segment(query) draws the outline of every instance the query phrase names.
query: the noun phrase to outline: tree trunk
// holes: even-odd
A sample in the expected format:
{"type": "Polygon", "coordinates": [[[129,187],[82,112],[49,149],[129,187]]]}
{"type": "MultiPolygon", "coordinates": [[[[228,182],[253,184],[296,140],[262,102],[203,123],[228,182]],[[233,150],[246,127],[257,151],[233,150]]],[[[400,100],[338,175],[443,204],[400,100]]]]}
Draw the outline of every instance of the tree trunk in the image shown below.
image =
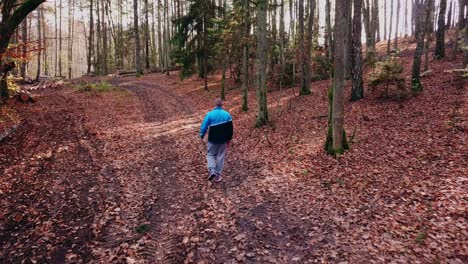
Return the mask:
{"type": "Polygon", "coordinates": [[[445,16],[447,5],[447,0],[441,0],[440,3],[440,7],[438,21],[438,26],[436,40],[435,55],[436,59],[441,59],[445,57],[445,27],[446,29],[445,20],[445,16]]]}
{"type": "Polygon", "coordinates": [[[159,65],[162,71],[164,72],[165,68],[163,53],[162,33],[161,26],[161,0],[159,0],[157,1],[158,7],[158,13],[157,17],[158,27],[158,53],[159,65]]]}
{"type": "Polygon", "coordinates": [[[353,0],[350,0],[346,2],[346,8],[347,26],[346,31],[347,29],[347,44],[345,56],[345,78],[347,79],[351,78],[352,70],[353,47],[353,19],[352,14],[353,4],[353,0]]]}
{"type": "Polygon", "coordinates": [[[281,3],[280,12],[279,39],[280,43],[279,50],[281,68],[280,77],[280,91],[282,88],[283,83],[285,68],[284,48],[285,40],[285,31],[284,10],[284,0],[281,0],[280,5],[281,3]]]}
{"type": "Polygon", "coordinates": [[[375,9],[375,34],[373,35],[377,36],[375,38],[375,42],[380,42],[381,40],[380,23],[380,15],[379,4],[379,0],[375,0],[374,2],[375,6],[374,11],[375,9]]]}
{"type": "Polygon", "coordinates": [[[277,45],[277,27],[276,23],[277,19],[277,0],[273,0],[272,10],[271,23],[271,52],[270,73],[273,78],[274,76],[274,72],[275,66],[278,62],[278,58],[276,52],[275,52],[277,45]]]}
{"type": "Polygon", "coordinates": [[[424,27],[426,38],[424,50],[425,58],[424,71],[428,71],[429,69],[429,51],[431,39],[432,27],[432,13],[433,9],[432,8],[434,0],[427,0],[426,14],[425,23],[425,27],[424,27]]]}
{"type": "Polygon", "coordinates": [[[91,0],[89,1],[90,5],[90,11],[89,30],[89,42],[88,47],[87,66],[87,73],[90,74],[91,72],[91,68],[93,55],[94,47],[94,27],[93,8],[93,0],[91,0]]]}
{"type": "Polygon", "coordinates": [[[257,0],[257,29],[258,45],[257,43],[258,51],[257,68],[258,70],[257,91],[258,109],[256,125],[258,127],[262,126],[268,123],[267,95],[266,77],[267,51],[267,42],[266,44],[267,35],[266,37],[267,31],[266,14],[267,0],[257,0]]]}
{"type": "MultiPolygon", "coordinates": [[[[384,0],[384,40],[387,40],[387,0],[384,0]]],[[[391,2],[394,0],[390,0],[391,2]]]]}
{"type": "Polygon", "coordinates": [[[150,47],[150,43],[149,24],[149,9],[148,0],[144,0],[144,4],[145,20],[145,29],[144,27],[145,33],[145,66],[146,70],[149,70],[150,66],[150,51],[149,53],[150,47]]]}
{"type": "Polygon", "coordinates": [[[41,27],[41,23],[40,16],[41,18],[40,12],[41,14],[41,10],[40,7],[37,11],[37,24],[38,42],[38,49],[37,64],[36,81],[39,81],[40,76],[41,72],[41,64],[42,46],[42,40],[41,27]]]}
{"type": "Polygon", "coordinates": [[[248,97],[249,75],[249,49],[248,40],[250,36],[250,4],[249,0],[243,0],[243,8],[242,6],[244,23],[243,28],[243,33],[242,44],[243,48],[242,65],[242,111],[248,111],[248,97]]]}
{"type": "Polygon", "coordinates": [[[418,1],[420,0],[415,0],[413,5],[414,11],[415,37],[417,44],[414,56],[412,71],[412,91],[419,92],[423,90],[423,87],[420,80],[420,73],[421,59],[423,51],[424,45],[425,28],[424,17],[425,16],[424,9],[424,3],[418,1]]]}
{"type": "Polygon", "coordinates": [[[95,59],[96,59],[94,67],[97,74],[101,74],[102,73],[101,68],[102,70],[102,51],[101,47],[102,39],[102,35],[101,26],[102,28],[101,21],[102,17],[101,16],[99,0],[96,0],[96,9],[97,23],[96,28],[97,26],[96,43],[96,48],[95,59]]]}
{"type": "Polygon", "coordinates": [[[406,38],[408,35],[408,1],[410,0],[405,0],[405,14],[404,31],[404,37],[406,38]]]}
{"type": "Polygon", "coordinates": [[[49,76],[49,67],[47,51],[47,35],[46,24],[44,14],[44,9],[41,9],[41,18],[42,30],[43,48],[43,58],[44,70],[44,74],[47,76],[49,76]]]}
{"type": "Polygon", "coordinates": [[[394,43],[394,49],[396,53],[398,50],[398,40],[399,34],[398,36],[399,30],[399,23],[400,17],[401,1],[403,0],[397,0],[396,18],[395,36],[394,43]]]}
{"type": "Polygon", "coordinates": [[[135,49],[135,64],[137,75],[141,75],[142,74],[141,61],[141,56],[140,37],[139,32],[138,15],[139,17],[138,10],[138,0],[133,0],[134,21],[135,49]]]}
{"type": "Polygon", "coordinates": [[[316,3],[315,0],[309,0],[309,12],[307,32],[306,36],[305,45],[304,63],[303,84],[300,91],[300,95],[306,95],[311,94],[310,84],[311,82],[311,60],[313,32],[314,22],[315,7],[316,3]]]}
{"type": "Polygon", "coordinates": [[[330,0],[326,0],[326,30],[325,37],[326,35],[325,41],[327,58],[328,58],[331,63],[333,60],[333,36],[331,22],[331,5],[330,0]]]}
{"type": "Polygon", "coordinates": [[[447,22],[446,23],[446,28],[449,29],[451,28],[452,24],[451,25],[452,21],[452,14],[453,4],[453,0],[450,0],[450,4],[448,12],[447,22]]]}
{"type": "Polygon", "coordinates": [[[347,36],[347,21],[346,0],[336,0],[335,15],[335,33],[334,66],[333,98],[332,103],[332,152],[335,154],[339,154],[343,152],[345,148],[344,142],[346,139],[344,133],[344,98],[346,57],[345,57],[348,39],[347,36]]]}
{"type": "MultiPolygon", "coordinates": [[[[22,55],[23,59],[25,59],[27,55],[28,32],[27,27],[28,29],[27,22],[27,18],[25,18],[21,26],[22,30],[22,44],[23,42],[22,51],[22,55]]],[[[26,77],[26,62],[25,60],[21,62],[20,67],[20,74],[23,79],[27,78],[26,77]]]]}
{"type": "Polygon", "coordinates": [[[461,31],[463,31],[464,27],[464,1],[466,0],[459,0],[459,5],[458,24],[457,29],[455,32],[455,42],[453,48],[452,59],[454,59],[455,60],[457,55],[459,51],[458,42],[459,36],[461,31]]]}
{"type": "Polygon", "coordinates": [[[394,6],[393,2],[395,1],[391,1],[390,14],[390,22],[388,35],[387,48],[387,54],[390,54],[391,50],[391,38],[392,34],[393,16],[394,6]]]}
{"type": "Polygon", "coordinates": [[[356,101],[362,99],[364,96],[363,88],[362,69],[362,44],[361,40],[362,30],[362,24],[361,20],[362,16],[362,0],[354,0],[354,6],[353,29],[353,47],[352,72],[352,80],[351,101],[356,101]]]}
{"type": "Polygon", "coordinates": [[[467,22],[468,16],[468,1],[466,0],[465,1],[465,6],[467,10],[466,11],[467,13],[465,17],[464,27],[465,27],[464,47],[464,51],[463,64],[464,68],[467,68],[468,64],[468,20],[467,22]]]}
{"type": "Polygon", "coordinates": [[[68,78],[70,79],[72,78],[72,74],[73,54],[73,45],[74,39],[73,41],[74,21],[74,0],[69,0],[68,3],[68,44],[67,42],[68,50],[67,52],[68,58],[67,62],[68,66],[68,78]]]}
{"type": "Polygon", "coordinates": [[[60,0],[59,5],[59,47],[58,60],[59,76],[61,77],[63,76],[62,71],[62,12],[63,4],[62,0],[60,0]]]}
{"type": "Polygon", "coordinates": [[[102,6],[101,4],[102,14],[102,48],[103,46],[102,53],[102,71],[103,75],[107,75],[108,71],[108,28],[107,23],[108,25],[107,16],[108,11],[107,13],[108,8],[107,3],[105,0],[101,0],[102,6]]]}

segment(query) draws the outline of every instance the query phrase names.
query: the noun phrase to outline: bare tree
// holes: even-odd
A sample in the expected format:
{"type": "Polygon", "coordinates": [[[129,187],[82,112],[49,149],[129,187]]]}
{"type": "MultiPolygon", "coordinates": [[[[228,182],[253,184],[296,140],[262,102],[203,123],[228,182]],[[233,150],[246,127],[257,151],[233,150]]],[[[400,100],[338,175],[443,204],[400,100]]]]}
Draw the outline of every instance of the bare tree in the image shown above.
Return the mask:
{"type": "Polygon", "coordinates": [[[435,56],[437,59],[441,59],[445,57],[445,31],[446,27],[445,22],[445,16],[447,5],[447,0],[441,0],[440,3],[440,7],[438,21],[438,25],[436,41],[435,56]]]}
{"type": "Polygon", "coordinates": [[[138,15],[139,17],[138,10],[138,0],[133,0],[134,21],[134,25],[135,45],[135,64],[137,75],[142,74],[141,61],[141,52],[140,41],[138,15]]]}
{"type": "Polygon", "coordinates": [[[257,84],[257,90],[258,110],[257,117],[256,126],[262,126],[268,123],[267,94],[266,77],[267,51],[266,42],[267,34],[266,30],[267,26],[267,11],[266,13],[267,0],[257,0],[257,35],[258,39],[257,50],[258,55],[257,62],[258,75],[257,84]]]}
{"type": "MultiPolygon", "coordinates": [[[[425,14],[424,9],[425,11],[423,0],[416,0],[413,2],[414,14],[415,32],[415,36],[417,44],[414,56],[412,72],[412,91],[419,92],[423,90],[423,87],[420,80],[420,76],[421,60],[424,46],[425,26],[424,20],[425,14]]],[[[428,0],[428,2],[432,0],[428,0]]]]}
{"type": "Polygon", "coordinates": [[[362,0],[354,0],[354,6],[353,29],[353,46],[352,69],[352,80],[351,101],[361,100],[364,96],[363,88],[362,69],[362,44],[361,40],[362,30],[362,0]]]}

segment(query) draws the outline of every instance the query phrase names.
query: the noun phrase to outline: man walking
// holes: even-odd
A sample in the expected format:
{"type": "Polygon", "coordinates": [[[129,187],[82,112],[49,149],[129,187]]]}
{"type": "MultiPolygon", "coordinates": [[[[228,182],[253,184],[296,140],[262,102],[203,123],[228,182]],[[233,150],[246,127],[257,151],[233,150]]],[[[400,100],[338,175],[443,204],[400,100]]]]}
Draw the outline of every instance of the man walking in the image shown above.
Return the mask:
{"type": "Polygon", "coordinates": [[[207,160],[209,173],[208,180],[214,180],[218,182],[222,180],[221,174],[223,169],[226,152],[230,141],[233,135],[233,127],[232,118],[230,114],[221,107],[223,103],[221,99],[215,99],[215,108],[206,115],[201,126],[200,133],[200,137],[202,141],[209,128],[207,150],[207,160]]]}

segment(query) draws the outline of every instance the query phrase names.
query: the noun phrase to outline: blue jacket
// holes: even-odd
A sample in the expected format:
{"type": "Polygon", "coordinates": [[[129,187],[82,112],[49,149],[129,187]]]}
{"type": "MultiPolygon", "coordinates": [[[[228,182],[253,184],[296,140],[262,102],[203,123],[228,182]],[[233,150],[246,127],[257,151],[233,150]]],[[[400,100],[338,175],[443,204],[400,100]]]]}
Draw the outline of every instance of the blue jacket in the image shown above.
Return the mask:
{"type": "Polygon", "coordinates": [[[219,144],[223,144],[231,140],[233,135],[233,129],[232,118],[230,114],[226,111],[221,108],[223,107],[215,107],[212,111],[208,112],[203,121],[201,126],[200,133],[200,137],[203,139],[209,127],[208,141],[212,143],[219,144]]]}

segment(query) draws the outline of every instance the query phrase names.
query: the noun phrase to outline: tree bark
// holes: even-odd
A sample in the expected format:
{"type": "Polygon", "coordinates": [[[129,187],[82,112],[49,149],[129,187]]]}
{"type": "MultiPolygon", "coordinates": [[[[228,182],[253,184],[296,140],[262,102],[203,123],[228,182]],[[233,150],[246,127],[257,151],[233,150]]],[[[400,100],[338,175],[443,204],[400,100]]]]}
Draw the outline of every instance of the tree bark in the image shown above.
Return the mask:
{"type": "Polygon", "coordinates": [[[41,10],[40,7],[37,11],[37,24],[38,42],[38,47],[37,66],[37,70],[35,80],[38,81],[39,81],[40,76],[41,72],[41,64],[42,46],[42,42],[41,27],[41,23],[40,16],[41,18],[40,12],[41,14],[41,10]]]}
{"type": "Polygon", "coordinates": [[[140,41],[138,15],[139,17],[138,10],[138,0],[133,0],[134,23],[135,51],[135,68],[138,76],[142,74],[141,61],[141,52],[140,41]]]}
{"type": "Polygon", "coordinates": [[[452,27],[452,16],[453,12],[452,14],[453,6],[453,0],[450,0],[450,5],[449,7],[447,20],[446,24],[446,28],[449,29],[452,27]]]}
{"type": "Polygon", "coordinates": [[[425,24],[424,28],[426,37],[424,49],[425,58],[424,71],[428,71],[429,69],[429,51],[431,39],[432,27],[432,18],[433,8],[432,8],[434,0],[427,0],[425,24]]]}
{"type": "Polygon", "coordinates": [[[242,50],[243,48],[242,65],[242,110],[244,111],[248,111],[248,97],[249,75],[249,46],[248,41],[250,34],[250,4],[249,0],[243,0],[243,8],[242,6],[243,14],[243,21],[244,19],[243,27],[242,50]]]}
{"type": "Polygon", "coordinates": [[[306,36],[305,45],[304,63],[303,84],[300,91],[300,95],[306,95],[311,94],[310,83],[311,85],[311,66],[312,46],[313,34],[314,20],[316,0],[309,0],[309,12],[307,32],[306,36]]]}
{"type": "Polygon", "coordinates": [[[149,70],[150,66],[150,43],[149,24],[149,9],[148,0],[144,0],[144,4],[145,20],[145,28],[144,26],[145,34],[145,66],[146,70],[149,70]]]}
{"type": "Polygon", "coordinates": [[[362,30],[362,0],[354,0],[354,6],[353,29],[353,47],[352,72],[352,80],[351,101],[356,101],[362,99],[364,96],[363,88],[362,69],[362,44],[361,40],[362,30]]]}
{"type": "Polygon", "coordinates": [[[257,69],[258,67],[257,93],[258,107],[258,111],[256,125],[258,127],[265,125],[268,123],[267,94],[266,78],[267,50],[266,44],[267,35],[266,10],[267,0],[257,0],[257,27],[258,45],[257,43],[258,50],[257,69]]]}
{"type": "Polygon", "coordinates": [[[396,53],[398,50],[398,40],[399,34],[398,36],[399,30],[399,23],[400,17],[401,1],[403,0],[397,0],[396,18],[395,36],[394,41],[394,49],[396,53]]]}
{"type": "Polygon", "coordinates": [[[392,34],[393,16],[394,6],[393,2],[395,1],[391,1],[390,15],[389,28],[387,44],[387,54],[390,54],[391,50],[391,38],[392,34]]]}
{"type": "Polygon", "coordinates": [[[25,18],[21,26],[22,30],[22,44],[23,42],[22,51],[22,56],[24,60],[24,61],[21,62],[20,67],[20,74],[23,79],[27,78],[26,77],[26,60],[27,54],[28,32],[27,27],[28,29],[27,22],[27,18],[25,18]]]}
{"type": "Polygon", "coordinates": [[[331,63],[333,60],[333,36],[331,22],[331,5],[330,0],[326,0],[326,26],[325,41],[327,57],[331,63]]]}
{"type": "Polygon", "coordinates": [[[343,137],[344,127],[344,100],[345,74],[345,56],[348,38],[347,37],[347,31],[346,2],[348,0],[336,0],[335,15],[335,27],[334,72],[333,98],[332,123],[332,130],[333,142],[332,146],[335,153],[340,153],[344,151],[344,146],[343,141],[346,139],[343,137]]]}
{"type": "Polygon", "coordinates": [[[440,3],[440,7],[438,21],[438,26],[436,40],[435,55],[436,59],[441,59],[445,57],[445,31],[446,27],[445,23],[445,16],[447,5],[447,0],[441,0],[440,3]]]}
{"type": "Polygon", "coordinates": [[[421,59],[423,51],[424,45],[425,27],[424,18],[425,14],[424,13],[424,3],[419,0],[415,0],[413,3],[414,13],[415,35],[416,40],[417,44],[416,49],[414,55],[412,71],[412,91],[419,92],[423,90],[423,87],[420,80],[420,73],[421,59]]]}
{"type": "Polygon", "coordinates": [[[90,11],[89,30],[89,42],[88,47],[87,66],[87,73],[90,74],[91,72],[91,68],[93,55],[94,47],[94,27],[93,8],[93,0],[89,0],[90,6],[90,11]]]}

